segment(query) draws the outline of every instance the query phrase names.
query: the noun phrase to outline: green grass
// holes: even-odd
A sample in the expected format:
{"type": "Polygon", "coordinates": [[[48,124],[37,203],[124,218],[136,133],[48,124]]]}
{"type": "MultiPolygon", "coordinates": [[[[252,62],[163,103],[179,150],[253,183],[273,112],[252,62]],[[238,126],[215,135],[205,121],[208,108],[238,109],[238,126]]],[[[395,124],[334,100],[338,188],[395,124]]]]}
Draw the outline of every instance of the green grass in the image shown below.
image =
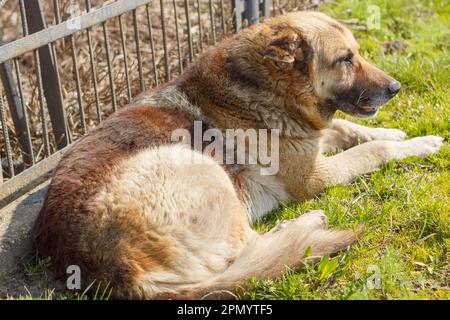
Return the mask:
{"type": "Polygon", "coordinates": [[[32,294],[25,286],[25,288],[28,293],[24,295],[12,296],[7,296],[6,299],[15,300],[109,300],[112,293],[112,289],[109,285],[105,286],[97,285],[97,287],[94,283],[82,292],[71,291],[67,291],[63,293],[59,293],[55,294],[55,290],[45,289],[40,295],[32,294]]]}
{"type": "Polygon", "coordinates": [[[325,209],[332,227],[344,228],[363,223],[367,226],[365,234],[358,244],[332,258],[325,257],[319,265],[291,272],[280,280],[251,281],[253,287],[241,296],[246,299],[450,299],[450,266],[449,261],[450,223],[450,149],[448,143],[450,137],[449,74],[450,58],[448,47],[450,42],[449,21],[450,6],[448,1],[420,1],[416,0],[370,1],[342,0],[323,6],[320,10],[339,20],[358,19],[360,26],[365,24],[369,15],[368,5],[377,5],[381,10],[380,28],[366,31],[353,30],[361,47],[361,53],[365,58],[390,74],[402,83],[401,93],[386,106],[375,119],[364,120],[338,115],[364,125],[403,129],[411,137],[434,134],[442,136],[447,141],[439,153],[425,159],[413,158],[388,164],[373,174],[361,177],[349,186],[338,186],[329,188],[317,198],[300,204],[292,204],[275,211],[257,225],[257,229],[263,232],[274,226],[278,219],[293,219],[306,210],[325,209]],[[407,48],[386,53],[384,43],[398,40],[407,48]]]}
{"type": "Polygon", "coordinates": [[[35,256],[31,261],[23,265],[23,271],[27,274],[31,274],[38,273],[45,269],[46,268],[50,267],[51,263],[51,259],[49,257],[45,258],[41,258],[37,256],[35,256]]]}

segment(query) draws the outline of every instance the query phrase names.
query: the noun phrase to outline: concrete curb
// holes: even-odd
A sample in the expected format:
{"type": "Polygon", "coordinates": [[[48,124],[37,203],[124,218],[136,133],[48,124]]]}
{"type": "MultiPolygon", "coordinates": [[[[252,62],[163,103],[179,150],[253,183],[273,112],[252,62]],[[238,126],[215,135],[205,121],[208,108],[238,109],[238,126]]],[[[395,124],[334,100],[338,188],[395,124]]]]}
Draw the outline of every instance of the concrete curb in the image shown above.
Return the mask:
{"type": "Polygon", "coordinates": [[[3,279],[9,275],[18,271],[26,262],[25,258],[32,253],[32,244],[30,236],[30,232],[34,222],[41,207],[50,180],[45,181],[19,197],[0,210],[0,287],[3,279]]]}

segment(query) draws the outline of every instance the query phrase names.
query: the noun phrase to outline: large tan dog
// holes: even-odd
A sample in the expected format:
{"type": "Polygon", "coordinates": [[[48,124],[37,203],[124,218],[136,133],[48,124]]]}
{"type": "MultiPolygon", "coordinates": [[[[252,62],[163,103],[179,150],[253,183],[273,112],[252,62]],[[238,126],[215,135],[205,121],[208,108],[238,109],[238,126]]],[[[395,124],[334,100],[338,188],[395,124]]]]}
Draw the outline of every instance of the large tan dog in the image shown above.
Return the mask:
{"type": "Polygon", "coordinates": [[[177,79],[152,91],[145,92],[72,146],[57,168],[35,227],[35,238],[38,252],[50,257],[59,275],[64,278],[69,265],[80,266],[83,287],[94,281],[110,282],[117,298],[199,298],[217,290],[232,290],[244,285],[249,277],[279,277],[286,269],[300,267],[306,250],[310,247],[312,256],[331,254],[348,246],[356,240],[362,230],[327,230],[327,219],[322,211],[307,212],[294,220],[282,223],[270,232],[261,235],[251,229],[251,224],[282,203],[310,198],[332,185],[349,183],[359,175],[370,172],[389,161],[415,155],[426,156],[439,150],[443,140],[435,135],[402,141],[406,136],[401,130],[363,127],[344,120],[331,120],[337,109],[358,116],[371,116],[400,90],[399,83],[366,61],[358,54],[359,46],[346,28],[322,13],[298,12],[274,18],[246,29],[206,51],[177,79]],[[210,127],[224,132],[228,129],[279,129],[279,171],[274,175],[262,175],[260,165],[220,164],[211,157],[181,142],[172,142],[173,132],[179,129],[194,130],[194,121],[201,121],[203,133],[210,127]],[[349,149],[328,158],[324,153],[341,149],[349,149]]]}

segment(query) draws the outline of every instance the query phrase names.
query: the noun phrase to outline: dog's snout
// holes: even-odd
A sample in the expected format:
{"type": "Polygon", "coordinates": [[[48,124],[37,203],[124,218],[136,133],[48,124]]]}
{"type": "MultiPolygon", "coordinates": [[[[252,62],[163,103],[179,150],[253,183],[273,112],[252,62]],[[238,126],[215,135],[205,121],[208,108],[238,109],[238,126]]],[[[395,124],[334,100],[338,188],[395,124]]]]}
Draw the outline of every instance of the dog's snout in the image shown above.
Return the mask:
{"type": "Polygon", "coordinates": [[[390,97],[394,97],[399,91],[401,87],[401,84],[397,81],[392,81],[388,86],[387,90],[390,97]]]}

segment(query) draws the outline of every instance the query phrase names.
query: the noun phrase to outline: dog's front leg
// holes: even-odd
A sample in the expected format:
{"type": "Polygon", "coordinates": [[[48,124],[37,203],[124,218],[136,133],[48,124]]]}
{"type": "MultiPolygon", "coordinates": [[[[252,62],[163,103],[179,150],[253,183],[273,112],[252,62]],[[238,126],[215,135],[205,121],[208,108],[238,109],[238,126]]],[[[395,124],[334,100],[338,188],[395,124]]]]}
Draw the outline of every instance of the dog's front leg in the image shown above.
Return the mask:
{"type": "Polygon", "coordinates": [[[293,201],[300,201],[311,198],[322,192],[326,187],[341,184],[348,184],[361,175],[372,172],[384,164],[392,160],[398,160],[406,158],[410,156],[419,156],[424,157],[438,151],[442,144],[443,138],[436,136],[427,136],[423,137],[419,137],[404,141],[372,141],[356,146],[336,155],[327,157],[318,153],[314,159],[315,160],[298,157],[289,157],[287,153],[281,154],[280,171],[278,177],[284,184],[293,201]]]}
{"type": "Polygon", "coordinates": [[[351,182],[360,175],[372,172],[384,164],[392,160],[400,160],[412,156],[417,156],[424,157],[438,151],[442,145],[443,139],[437,136],[427,136],[423,137],[419,137],[404,141],[372,141],[359,145],[339,154],[329,157],[323,157],[318,160],[322,162],[321,166],[327,169],[323,173],[328,177],[324,178],[328,185],[347,184],[351,182]]]}
{"type": "Polygon", "coordinates": [[[357,144],[376,140],[401,141],[406,138],[406,133],[398,129],[376,128],[372,128],[356,124],[352,122],[342,119],[333,119],[329,128],[323,130],[322,136],[320,142],[321,149],[323,153],[332,152],[336,152],[340,150],[345,150],[357,145],[357,144]]]}

